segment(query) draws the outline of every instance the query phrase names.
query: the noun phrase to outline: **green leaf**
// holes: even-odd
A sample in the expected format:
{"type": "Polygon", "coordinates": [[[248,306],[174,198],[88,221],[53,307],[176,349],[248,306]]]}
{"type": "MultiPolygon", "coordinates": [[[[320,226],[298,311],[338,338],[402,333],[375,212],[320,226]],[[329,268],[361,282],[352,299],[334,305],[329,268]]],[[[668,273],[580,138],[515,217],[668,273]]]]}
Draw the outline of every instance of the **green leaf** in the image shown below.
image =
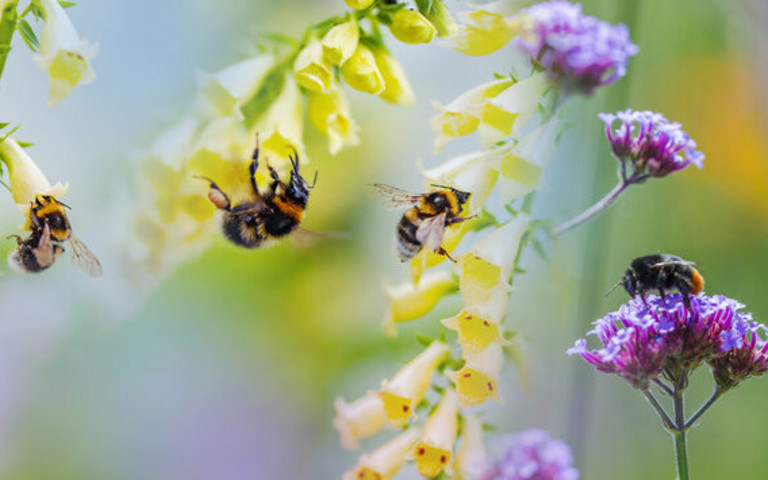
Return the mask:
{"type": "Polygon", "coordinates": [[[490,432],[496,431],[498,428],[497,426],[489,423],[487,423],[483,422],[481,426],[483,431],[490,432]]]}
{"type": "Polygon", "coordinates": [[[536,191],[534,190],[524,196],[522,200],[521,211],[527,215],[530,215],[532,210],[536,194],[536,191]]]}
{"type": "Polygon", "coordinates": [[[420,344],[424,346],[429,346],[434,340],[426,335],[418,334],[416,336],[416,341],[420,344]]]}
{"type": "Polygon", "coordinates": [[[33,2],[28,6],[30,12],[35,16],[36,20],[45,19],[45,12],[34,2],[33,2]]]}
{"type": "Polygon", "coordinates": [[[253,95],[242,105],[240,109],[244,117],[244,122],[247,128],[251,128],[269,108],[279,96],[283,88],[289,63],[287,62],[281,62],[274,66],[267,73],[259,86],[253,95]]]}
{"type": "Polygon", "coordinates": [[[7,122],[0,122],[0,130],[4,129],[5,127],[9,125],[9,123],[7,122]]]}
{"type": "Polygon", "coordinates": [[[543,260],[548,260],[548,254],[545,248],[539,239],[534,236],[532,240],[532,244],[535,250],[543,260]]]}
{"type": "Polygon", "coordinates": [[[32,142],[21,141],[17,141],[17,143],[20,147],[25,148],[27,148],[34,145],[34,143],[32,142]]]}
{"type": "Polygon", "coordinates": [[[63,0],[59,0],[59,5],[60,3],[61,7],[65,9],[70,8],[78,4],[75,2],[63,0]]]}
{"type": "Polygon", "coordinates": [[[17,124],[19,125],[14,126],[11,130],[1,137],[0,138],[0,142],[1,142],[5,141],[8,137],[17,131],[21,126],[21,124],[17,124]]]}
{"type": "Polygon", "coordinates": [[[28,22],[24,19],[21,19],[17,24],[17,28],[22,38],[29,48],[34,52],[38,52],[40,47],[39,41],[35,33],[28,22]]]}

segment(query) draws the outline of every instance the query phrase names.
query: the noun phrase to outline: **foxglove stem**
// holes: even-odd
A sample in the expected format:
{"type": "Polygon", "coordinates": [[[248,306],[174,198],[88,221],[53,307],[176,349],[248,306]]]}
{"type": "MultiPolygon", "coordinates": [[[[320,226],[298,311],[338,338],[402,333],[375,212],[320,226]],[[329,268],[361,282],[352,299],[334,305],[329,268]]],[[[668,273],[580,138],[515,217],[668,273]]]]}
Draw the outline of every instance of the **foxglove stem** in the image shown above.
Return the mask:
{"type": "Polygon", "coordinates": [[[615,201],[623,191],[633,183],[633,178],[628,179],[622,179],[617,186],[598,202],[580,214],[562,224],[554,230],[553,235],[558,236],[585,222],[603,211],[615,201]]]}
{"type": "Polygon", "coordinates": [[[8,0],[4,1],[0,0],[0,4],[2,7],[0,22],[0,78],[2,75],[7,58],[11,48],[11,41],[16,29],[16,24],[18,19],[17,8],[17,0],[8,0]]]}
{"type": "Polygon", "coordinates": [[[721,395],[727,391],[726,389],[716,386],[714,389],[712,394],[709,398],[690,419],[686,422],[685,427],[686,430],[692,427],[695,422],[710,408],[721,395]]]}

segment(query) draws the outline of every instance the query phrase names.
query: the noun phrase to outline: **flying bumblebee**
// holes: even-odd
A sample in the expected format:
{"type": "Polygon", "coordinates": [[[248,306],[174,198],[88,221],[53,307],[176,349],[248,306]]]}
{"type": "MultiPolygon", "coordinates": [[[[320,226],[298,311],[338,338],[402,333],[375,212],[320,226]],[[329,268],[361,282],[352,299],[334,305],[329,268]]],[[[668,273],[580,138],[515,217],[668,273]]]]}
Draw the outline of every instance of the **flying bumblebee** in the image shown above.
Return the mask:
{"type": "Polygon", "coordinates": [[[50,195],[37,195],[30,205],[25,228],[32,233],[25,239],[13,234],[17,242],[17,249],[8,257],[9,265],[15,270],[27,273],[38,273],[50,267],[60,256],[65,250],[62,244],[66,242],[71,250],[70,260],[74,266],[92,276],[99,276],[103,273],[101,265],[95,255],[72,233],[72,229],[64,209],[65,205],[50,195]]]}
{"type": "Polygon", "coordinates": [[[257,248],[265,246],[274,240],[299,231],[311,235],[315,233],[301,229],[299,225],[304,217],[310,191],[315,185],[309,186],[300,173],[298,153],[294,152],[289,158],[292,167],[288,184],[282,181],[276,171],[268,163],[267,165],[272,180],[266,191],[260,192],[255,177],[259,160],[259,146],[258,139],[249,168],[252,199],[237,205],[232,204],[227,194],[221,190],[213,180],[203,177],[210,184],[208,198],[217,208],[224,211],[222,226],[222,230],[227,239],[239,246],[247,248],[257,248]]]}
{"type": "Polygon", "coordinates": [[[393,209],[410,207],[403,215],[396,228],[397,242],[397,255],[404,263],[416,256],[422,248],[444,255],[454,261],[441,245],[446,227],[474,218],[460,216],[471,194],[449,186],[433,185],[437,190],[419,194],[408,192],[391,186],[380,184],[371,184],[369,188],[370,193],[385,205],[393,209]]]}
{"type": "Polygon", "coordinates": [[[656,289],[663,300],[665,301],[666,293],[676,289],[680,292],[685,306],[690,309],[690,301],[689,294],[696,295],[702,292],[704,285],[704,279],[696,268],[694,268],[695,263],[683,259],[677,256],[668,254],[654,254],[634,259],[622,278],[608,293],[620,285],[633,297],[639,294],[645,304],[645,294],[656,289]]]}

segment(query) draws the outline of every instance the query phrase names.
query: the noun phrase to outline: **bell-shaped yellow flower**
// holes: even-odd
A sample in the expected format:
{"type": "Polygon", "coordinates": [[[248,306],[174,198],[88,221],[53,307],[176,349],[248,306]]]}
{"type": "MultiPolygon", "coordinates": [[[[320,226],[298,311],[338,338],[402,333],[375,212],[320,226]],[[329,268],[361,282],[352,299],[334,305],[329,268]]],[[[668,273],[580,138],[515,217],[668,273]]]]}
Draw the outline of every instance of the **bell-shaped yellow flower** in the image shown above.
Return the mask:
{"type": "Polygon", "coordinates": [[[435,107],[441,112],[430,121],[431,128],[437,133],[434,146],[435,153],[439,152],[451,139],[469,134],[477,130],[480,125],[484,107],[487,102],[516,83],[511,79],[503,79],[480,85],[466,92],[447,105],[443,106],[435,102],[435,107]]]}
{"type": "Polygon", "coordinates": [[[0,142],[0,161],[5,163],[8,173],[8,183],[15,202],[22,212],[28,211],[30,202],[34,200],[37,195],[51,195],[58,199],[66,193],[68,186],[57,182],[53,187],[43,173],[27,153],[11,136],[0,142]]]}
{"type": "Polygon", "coordinates": [[[346,403],[342,398],[338,398],[335,403],[336,415],[333,421],[333,426],[339,433],[342,446],[347,449],[356,449],[359,445],[359,440],[372,436],[384,428],[386,418],[383,401],[374,393],[370,392],[364,396],[350,403],[346,403]]]}
{"type": "Polygon", "coordinates": [[[472,250],[458,259],[460,271],[460,288],[462,296],[468,309],[481,318],[497,324],[501,321],[506,311],[508,294],[511,289],[508,282],[511,277],[521,238],[528,225],[528,218],[524,215],[519,215],[483,238],[472,250]]]}
{"type": "Polygon", "coordinates": [[[352,56],[357,48],[359,39],[359,27],[356,20],[353,18],[331,28],[322,39],[322,47],[324,55],[328,62],[334,65],[342,65],[348,58],[352,56]]]}
{"type": "Polygon", "coordinates": [[[414,94],[411,86],[399,62],[382,46],[373,46],[371,49],[374,55],[377,66],[383,78],[385,86],[383,90],[379,93],[379,97],[388,102],[405,106],[411,106],[414,102],[414,94]]]}
{"type": "Polygon", "coordinates": [[[499,343],[506,346],[509,342],[503,337],[499,324],[495,323],[490,320],[481,317],[475,314],[469,309],[464,309],[458,314],[442,321],[445,327],[458,332],[459,341],[464,359],[470,359],[474,356],[479,354],[487,348],[493,343],[499,343]]]}
{"type": "Polygon", "coordinates": [[[364,45],[359,44],[355,52],[341,67],[341,73],[343,78],[348,85],[353,88],[366,93],[377,95],[383,91],[385,86],[385,82],[371,49],[364,45]]]}
{"type": "Polygon", "coordinates": [[[499,200],[501,204],[508,204],[532,191],[539,183],[543,169],[552,155],[556,144],[555,140],[560,128],[557,121],[550,121],[523,136],[520,140],[512,149],[509,155],[505,156],[499,166],[499,200]]]}
{"type": "Polygon", "coordinates": [[[383,400],[387,421],[392,428],[402,428],[413,414],[415,409],[423,399],[432,380],[433,374],[437,368],[449,355],[449,347],[442,341],[433,341],[429,347],[398,371],[390,381],[384,380],[378,393],[379,397],[383,400]]]}
{"type": "Polygon", "coordinates": [[[501,48],[507,44],[517,35],[525,31],[525,26],[520,18],[509,16],[515,9],[514,3],[504,0],[478,5],[473,11],[458,13],[461,25],[455,39],[454,48],[463,53],[476,56],[489,54],[501,48]]]}
{"type": "Polygon", "coordinates": [[[328,137],[330,154],[335,155],[343,146],[355,145],[359,144],[358,132],[359,128],[352,119],[347,101],[342,91],[338,89],[324,94],[318,93],[310,93],[308,97],[308,105],[307,110],[309,120],[316,129],[328,137]]]}
{"type": "Polygon", "coordinates": [[[375,0],[345,0],[346,4],[351,8],[356,9],[364,9],[369,7],[373,4],[375,0]]]}
{"type": "Polygon", "coordinates": [[[448,271],[431,271],[421,277],[417,283],[409,281],[396,285],[385,285],[385,293],[389,302],[388,309],[383,321],[386,332],[390,335],[395,335],[397,323],[405,322],[417,319],[429,313],[442,298],[455,292],[458,286],[456,278],[448,271]]]}
{"type": "MultiPolygon", "coordinates": [[[[284,83],[281,93],[268,110],[257,122],[254,128],[246,136],[244,146],[246,154],[243,159],[250,161],[250,154],[254,147],[255,134],[258,133],[263,156],[262,158],[268,159],[273,167],[287,171],[289,167],[288,158],[296,152],[302,164],[306,164],[309,160],[304,147],[303,138],[304,120],[302,112],[302,97],[297,86],[292,77],[288,75],[284,83]]],[[[268,174],[265,162],[260,162],[257,178],[268,179],[268,174]]]]}
{"type": "Polygon", "coordinates": [[[413,9],[403,8],[394,13],[390,26],[390,30],[394,37],[405,43],[412,44],[428,43],[432,41],[437,31],[430,21],[419,12],[413,9]]]}
{"type": "Polygon", "coordinates": [[[197,109],[199,115],[203,118],[232,115],[239,119],[243,119],[240,110],[241,104],[250,96],[259,85],[264,76],[273,64],[274,60],[270,54],[264,54],[230,65],[215,73],[198,73],[198,84],[197,109]]]}
{"type": "Polygon", "coordinates": [[[458,445],[454,465],[454,478],[457,480],[477,480],[488,468],[488,460],[486,450],[483,443],[483,437],[482,424],[477,416],[470,414],[463,415],[462,430],[462,435],[458,445]]]}
{"type": "Polygon", "coordinates": [[[492,343],[479,354],[466,361],[463,367],[457,371],[445,371],[447,375],[455,385],[461,406],[466,407],[480,404],[491,398],[500,402],[501,398],[498,389],[498,378],[503,362],[502,346],[497,343],[492,343]]]}
{"type": "Polygon", "coordinates": [[[323,93],[335,88],[334,81],[334,76],[331,67],[325,58],[322,44],[314,37],[301,51],[296,58],[293,67],[296,83],[310,91],[323,93]]]}
{"type": "Polygon", "coordinates": [[[542,72],[521,80],[487,101],[482,107],[480,116],[481,122],[478,131],[482,146],[488,147],[511,135],[517,135],[520,130],[537,111],[544,91],[551,84],[546,74],[542,72]]]}
{"type": "Polygon", "coordinates": [[[69,95],[77,84],[83,84],[92,83],[95,79],[95,74],[89,63],[97,54],[98,46],[80,38],[68,16],[57,0],[36,0],[45,14],[45,24],[41,32],[39,54],[35,55],[35,60],[42,69],[48,72],[50,83],[49,106],[55,105],[69,95]]]}
{"type": "Polygon", "coordinates": [[[359,458],[356,466],[344,473],[341,480],[388,480],[394,477],[402,467],[405,462],[407,454],[411,451],[413,444],[419,439],[420,429],[410,428],[369,454],[363,454],[359,458]]]}
{"type": "Polygon", "coordinates": [[[452,455],[453,445],[456,439],[458,427],[458,415],[459,401],[456,393],[451,387],[444,391],[443,396],[435,411],[426,421],[421,438],[414,447],[413,456],[416,462],[417,469],[424,478],[434,478],[444,469],[448,475],[452,475],[452,455]]]}

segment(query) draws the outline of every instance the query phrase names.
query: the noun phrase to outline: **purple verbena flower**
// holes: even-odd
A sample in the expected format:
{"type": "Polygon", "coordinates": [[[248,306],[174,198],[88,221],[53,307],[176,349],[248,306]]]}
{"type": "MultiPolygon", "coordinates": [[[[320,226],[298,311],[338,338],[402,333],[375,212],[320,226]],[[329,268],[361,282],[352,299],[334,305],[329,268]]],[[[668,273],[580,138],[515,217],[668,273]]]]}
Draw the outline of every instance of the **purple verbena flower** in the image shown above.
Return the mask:
{"type": "MultiPolygon", "coordinates": [[[[602,344],[601,348],[589,351],[586,339],[579,339],[567,354],[578,354],[600,372],[615,373],[629,381],[634,387],[644,389],[667,368],[694,369],[703,362],[711,362],[743,350],[752,331],[751,314],[740,311],[745,305],[726,297],[701,295],[690,297],[690,309],[685,307],[681,293],[662,298],[652,295],[646,297],[647,305],[639,298],[634,298],[614,312],[594,322],[595,328],[587,334],[596,335],[602,344]]],[[[743,372],[746,367],[735,360],[726,366],[743,372]]],[[[761,352],[761,361],[768,367],[765,352],[761,352]]],[[[764,342],[758,346],[763,350],[764,342]]]]}
{"type": "Polygon", "coordinates": [[[765,339],[767,331],[765,326],[756,322],[750,322],[746,321],[725,335],[727,344],[731,348],[709,361],[716,383],[720,388],[727,389],[735,387],[743,380],[753,375],[760,375],[768,371],[768,343],[765,339]]]}
{"type": "Polygon", "coordinates": [[[661,114],[649,111],[635,111],[629,109],[615,114],[602,113],[597,116],[606,124],[606,133],[614,154],[622,165],[622,171],[631,178],[641,181],[649,177],[662,177],[693,164],[699,168],[703,167],[704,154],[696,150],[697,144],[681,127],[679,123],[671,123],[661,114]],[[626,173],[626,167],[632,168],[632,172],[626,173]],[[613,128],[618,119],[618,127],[613,128]]]}
{"type": "Polygon", "coordinates": [[[503,454],[488,471],[481,476],[481,480],[577,480],[579,476],[579,471],[572,466],[573,460],[569,446],[560,440],[551,438],[550,434],[544,430],[531,429],[506,437],[503,443],[503,454]]]}
{"type": "Polygon", "coordinates": [[[613,26],[594,17],[583,15],[580,4],[575,4],[565,1],[550,1],[534,5],[524,10],[521,14],[531,26],[529,32],[518,39],[518,48],[560,79],[567,90],[590,94],[597,86],[609,84],[626,74],[626,67],[630,57],[637,54],[639,50],[637,46],[631,42],[627,27],[621,24],[613,26]]]}

